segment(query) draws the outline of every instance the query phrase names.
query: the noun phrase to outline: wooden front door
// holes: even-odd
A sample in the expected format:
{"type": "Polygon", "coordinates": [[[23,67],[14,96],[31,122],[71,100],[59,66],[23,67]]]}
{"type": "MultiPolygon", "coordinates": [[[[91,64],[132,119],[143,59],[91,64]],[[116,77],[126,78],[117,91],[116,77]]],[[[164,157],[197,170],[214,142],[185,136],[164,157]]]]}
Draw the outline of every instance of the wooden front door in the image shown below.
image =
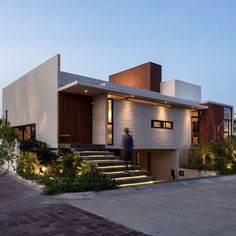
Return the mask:
{"type": "Polygon", "coordinates": [[[59,95],[59,143],[66,143],[87,144],[92,144],[92,97],[79,95],[60,92],[59,95]]]}

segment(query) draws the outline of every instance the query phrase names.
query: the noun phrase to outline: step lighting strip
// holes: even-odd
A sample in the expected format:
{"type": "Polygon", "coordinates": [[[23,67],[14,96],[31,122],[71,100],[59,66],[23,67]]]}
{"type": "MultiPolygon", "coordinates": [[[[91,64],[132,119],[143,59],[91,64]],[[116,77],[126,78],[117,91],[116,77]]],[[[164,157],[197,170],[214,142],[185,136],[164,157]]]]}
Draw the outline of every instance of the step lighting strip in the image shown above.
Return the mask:
{"type": "Polygon", "coordinates": [[[136,179],[150,177],[146,175],[141,175],[139,176],[133,176],[121,177],[113,178],[116,180],[123,180],[136,179]]]}
{"type": "Polygon", "coordinates": [[[119,187],[128,187],[142,185],[148,185],[156,183],[155,181],[148,181],[144,182],[135,183],[125,184],[120,184],[119,187]]]}

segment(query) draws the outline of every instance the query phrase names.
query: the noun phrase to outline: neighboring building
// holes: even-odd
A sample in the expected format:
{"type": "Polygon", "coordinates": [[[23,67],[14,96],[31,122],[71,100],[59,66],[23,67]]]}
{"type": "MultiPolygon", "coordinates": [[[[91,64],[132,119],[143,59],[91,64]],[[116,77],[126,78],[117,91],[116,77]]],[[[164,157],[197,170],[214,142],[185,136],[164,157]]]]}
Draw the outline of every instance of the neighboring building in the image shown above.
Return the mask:
{"type": "Polygon", "coordinates": [[[233,135],[236,135],[236,113],[233,113],[233,135]]]}
{"type": "Polygon", "coordinates": [[[232,117],[233,107],[212,102],[201,103],[201,87],[196,85],[177,80],[162,82],[161,66],[153,63],[148,63],[120,72],[109,77],[109,82],[60,71],[60,56],[56,55],[52,58],[3,89],[3,113],[5,117],[17,131],[21,139],[35,138],[46,142],[54,148],[69,147],[73,144],[84,145],[103,145],[109,149],[119,150],[124,127],[128,127],[134,139],[134,161],[150,171],[153,176],[166,179],[171,178],[171,169],[178,169],[180,163],[185,159],[187,151],[191,145],[213,138],[221,140],[227,135],[232,135],[232,117]]]}

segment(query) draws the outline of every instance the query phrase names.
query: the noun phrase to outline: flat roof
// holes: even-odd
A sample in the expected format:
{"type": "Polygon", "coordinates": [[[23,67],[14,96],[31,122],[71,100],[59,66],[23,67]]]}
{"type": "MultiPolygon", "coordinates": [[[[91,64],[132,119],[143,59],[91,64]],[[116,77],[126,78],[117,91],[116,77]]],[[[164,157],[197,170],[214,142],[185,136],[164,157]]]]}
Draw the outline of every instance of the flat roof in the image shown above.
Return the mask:
{"type": "Polygon", "coordinates": [[[62,91],[70,93],[80,94],[83,93],[84,95],[91,95],[91,96],[103,93],[108,93],[112,95],[116,95],[135,98],[154,102],[161,103],[164,105],[172,105],[200,110],[208,109],[208,107],[200,104],[200,103],[190,100],[182,99],[174,97],[163,95],[157,92],[125,86],[110,82],[91,78],[73,74],[65,72],[61,72],[62,79],[70,81],[74,80],[74,81],[58,88],[58,91],[62,91]],[[87,90],[86,94],[83,91],[87,90]]]}
{"type": "Polygon", "coordinates": [[[233,105],[226,104],[213,101],[207,100],[206,101],[202,101],[201,103],[202,105],[210,103],[208,104],[214,104],[226,107],[233,108],[233,105]]]}

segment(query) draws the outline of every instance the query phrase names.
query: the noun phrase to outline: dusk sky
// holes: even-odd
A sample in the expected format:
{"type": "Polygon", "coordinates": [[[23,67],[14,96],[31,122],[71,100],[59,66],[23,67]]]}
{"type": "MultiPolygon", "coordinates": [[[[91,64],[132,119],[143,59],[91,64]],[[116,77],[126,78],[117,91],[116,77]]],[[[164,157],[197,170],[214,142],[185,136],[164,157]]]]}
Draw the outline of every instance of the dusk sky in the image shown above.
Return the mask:
{"type": "Polygon", "coordinates": [[[103,80],[108,80],[109,75],[134,66],[150,61],[163,65],[163,80],[178,79],[197,84],[202,86],[202,100],[211,100],[236,106],[236,0],[230,0],[104,0],[86,0],[82,1],[76,0],[42,0],[38,1],[30,0],[0,0],[0,85],[1,89],[49,58],[58,53],[62,55],[62,70],[103,80]]]}

